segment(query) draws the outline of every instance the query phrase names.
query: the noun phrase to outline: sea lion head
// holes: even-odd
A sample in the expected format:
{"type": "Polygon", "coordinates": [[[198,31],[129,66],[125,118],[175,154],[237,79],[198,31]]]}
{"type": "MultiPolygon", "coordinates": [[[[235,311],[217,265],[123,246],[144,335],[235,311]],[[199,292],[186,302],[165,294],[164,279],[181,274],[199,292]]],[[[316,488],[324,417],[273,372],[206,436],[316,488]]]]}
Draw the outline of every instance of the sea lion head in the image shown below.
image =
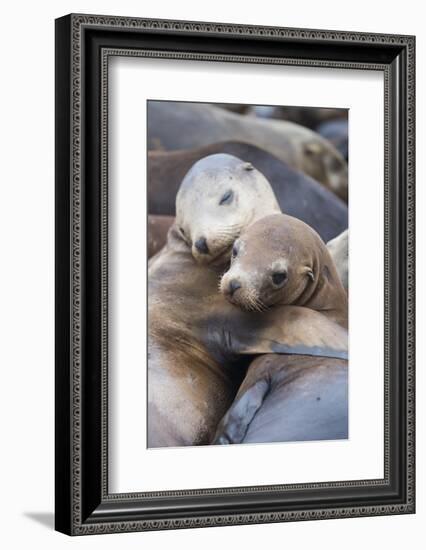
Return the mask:
{"type": "Polygon", "coordinates": [[[244,310],[263,310],[275,305],[305,305],[313,309],[324,310],[347,305],[346,296],[327,248],[316,232],[305,223],[295,218],[282,214],[264,217],[244,230],[233,246],[230,269],[221,278],[220,291],[230,302],[244,310]]]}
{"type": "Polygon", "coordinates": [[[324,186],[334,193],[347,203],[348,197],[348,169],[347,162],[338,150],[324,139],[319,138],[319,135],[315,140],[306,142],[303,147],[303,160],[304,170],[317,181],[323,182],[324,186]]]}
{"type": "Polygon", "coordinates": [[[230,256],[232,245],[243,229],[261,217],[280,212],[280,208],[270,185],[266,178],[249,163],[227,154],[215,154],[206,157],[195,163],[183,179],[176,200],[176,226],[181,236],[190,247],[195,260],[200,263],[227,261],[230,256]]]}

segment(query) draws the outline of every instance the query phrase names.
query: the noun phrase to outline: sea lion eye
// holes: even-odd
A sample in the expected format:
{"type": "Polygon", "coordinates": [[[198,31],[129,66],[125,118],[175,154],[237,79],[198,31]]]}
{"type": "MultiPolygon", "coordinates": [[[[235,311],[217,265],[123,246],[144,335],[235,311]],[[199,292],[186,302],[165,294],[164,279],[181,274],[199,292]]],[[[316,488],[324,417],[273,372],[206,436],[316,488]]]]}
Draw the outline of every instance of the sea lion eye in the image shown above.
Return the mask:
{"type": "Polygon", "coordinates": [[[234,194],[232,190],[228,190],[222,197],[220,200],[219,205],[229,204],[232,202],[234,194]]]}
{"type": "Polygon", "coordinates": [[[235,258],[237,256],[238,252],[237,245],[236,247],[235,243],[232,249],[232,258],[235,258]]]}
{"type": "Polygon", "coordinates": [[[272,274],[272,281],[275,286],[279,286],[284,283],[287,279],[287,272],[285,271],[281,272],[276,272],[272,274]]]}
{"type": "Polygon", "coordinates": [[[184,237],[185,237],[185,232],[183,228],[181,227],[179,227],[179,230],[184,237]]]}

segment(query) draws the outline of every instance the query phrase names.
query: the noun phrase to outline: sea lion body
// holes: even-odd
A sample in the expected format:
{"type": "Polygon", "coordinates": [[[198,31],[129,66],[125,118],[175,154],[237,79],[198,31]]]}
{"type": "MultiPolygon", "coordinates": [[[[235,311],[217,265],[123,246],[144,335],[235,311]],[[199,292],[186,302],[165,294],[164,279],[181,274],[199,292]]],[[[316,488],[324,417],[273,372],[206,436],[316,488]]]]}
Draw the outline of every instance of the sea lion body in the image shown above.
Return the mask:
{"type": "Polygon", "coordinates": [[[173,227],[170,231],[168,244],[154,264],[149,268],[148,300],[148,447],[193,445],[207,443],[218,420],[229,405],[236,390],[235,370],[224,368],[224,363],[214,358],[202,338],[195,335],[204,310],[209,310],[209,299],[216,294],[218,273],[213,269],[196,264],[189,248],[182,242],[177,229],[173,227]]]}
{"type": "Polygon", "coordinates": [[[345,359],[292,355],[267,354],[255,359],[252,363],[232,405],[218,426],[213,443],[222,444],[281,442],[323,440],[348,439],[348,364],[345,359]]]}
{"type": "Polygon", "coordinates": [[[305,173],[322,184],[343,199],[347,200],[348,175],[346,162],[337,150],[326,140],[314,132],[292,122],[272,120],[264,120],[236,114],[208,104],[177,102],[163,102],[153,101],[148,103],[148,150],[169,150],[190,149],[224,141],[237,141],[254,144],[271,153],[292,167],[305,173]]]}

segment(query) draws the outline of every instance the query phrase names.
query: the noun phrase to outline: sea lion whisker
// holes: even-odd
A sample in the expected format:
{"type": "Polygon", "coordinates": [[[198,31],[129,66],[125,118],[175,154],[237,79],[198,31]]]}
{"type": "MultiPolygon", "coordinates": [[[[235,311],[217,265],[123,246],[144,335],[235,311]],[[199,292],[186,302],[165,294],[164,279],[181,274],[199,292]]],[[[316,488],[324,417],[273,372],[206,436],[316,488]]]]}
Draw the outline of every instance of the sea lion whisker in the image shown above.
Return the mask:
{"type": "Polygon", "coordinates": [[[266,306],[261,300],[257,293],[253,293],[252,298],[256,306],[257,311],[262,312],[266,310],[267,308],[266,306]]]}
{"type": "Polygon", "coordinates": [[[245,305],[246,310],[249,311],[255,311],[256,309],[254,302],[253,303],[249,297],[247,297],[245,305]]]}
{"type": "Polygon", "coordinates": [[[252,306],[252,310],[255,311],[259,311],[257,312],[261,311],[258,306],[256,302],[253,302],[252,306]]]}
{"type": "Polygon", "coordinates": [[[257,298],[255,293],[252,292],[247,295],[247,299],[252,308],[253,311],[262,311],[262,309],[261,309],[257,298]]]}

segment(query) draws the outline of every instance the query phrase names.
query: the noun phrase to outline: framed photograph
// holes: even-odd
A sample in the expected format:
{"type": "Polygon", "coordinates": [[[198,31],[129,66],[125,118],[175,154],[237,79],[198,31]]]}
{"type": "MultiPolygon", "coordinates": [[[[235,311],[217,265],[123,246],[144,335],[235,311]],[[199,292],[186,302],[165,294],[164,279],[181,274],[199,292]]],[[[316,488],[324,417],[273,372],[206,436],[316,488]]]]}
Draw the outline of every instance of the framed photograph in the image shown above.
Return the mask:
{"type": "Polygon", "coordinates": [[[415,37],[405,36],[72,14],[56,20],[56,530],[73,535],[415,513],[414,372],[415,37]]]}

